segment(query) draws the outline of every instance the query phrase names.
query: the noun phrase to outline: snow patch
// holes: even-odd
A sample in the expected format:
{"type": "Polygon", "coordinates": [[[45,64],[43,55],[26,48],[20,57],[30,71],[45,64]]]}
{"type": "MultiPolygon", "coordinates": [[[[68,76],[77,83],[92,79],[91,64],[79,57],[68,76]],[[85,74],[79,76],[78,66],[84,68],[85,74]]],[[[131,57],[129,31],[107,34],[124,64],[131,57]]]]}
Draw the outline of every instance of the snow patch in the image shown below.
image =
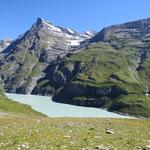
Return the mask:
{"type": "Polygon", "coordinates": [[[90,31],[86,31],[85,33],[89,35],[93,36],[93,33],[90,31]]]}
{"type": "Polygon", "coordinates": [[[45,21],[43,21],[49,28],[51,30],[57,32],[61,32],[61,29],[50,24],[45,21]]]}
{"type": "Polygon", "coordinates": [[[7,46],[9,46],[11,44],[8,42],[4,44],[7,46]]]}
{"type": "Polygon", "coordinates": [[[83,34],[85,35],[81,35],[86,38],[91,38],[91,36],[89,35],[83,34]]]}
{"type": "Polygon", "coordinates": [[[76,33],[72,30],[67,28],[68,31],[73,34],[74,33],[76,33]]]}
{"type": "Polygon", "coordinates": [[[65,36],[67,38],[75,38],[71,35],[67,34],[63,34],[63,36],[65,36]]]}
{"type": "Polygon", "coordinates": [[[71,46],[78,46],[80,44],[79,40],[71,40],[71,46]]]}

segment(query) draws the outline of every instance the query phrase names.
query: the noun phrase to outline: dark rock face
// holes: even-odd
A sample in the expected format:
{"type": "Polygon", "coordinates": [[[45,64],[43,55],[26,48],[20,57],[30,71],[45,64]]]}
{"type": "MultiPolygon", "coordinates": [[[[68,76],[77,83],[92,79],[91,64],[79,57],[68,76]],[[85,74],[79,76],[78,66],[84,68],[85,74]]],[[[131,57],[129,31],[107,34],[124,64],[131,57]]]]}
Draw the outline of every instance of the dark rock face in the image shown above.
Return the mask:
{"type": "Polygon", "coordinates": [[[72,83],[68,84],[58,93],[60,94],[55,95],[53,98],[54,101],[66,103],[78,105],[92,107],[101,107],[105,105],[107,103],[111,103],[111,102],[115,96],[116,98],[122,94],[127,94],[127,91],[126,91],[121,88],[116,86],[108,87],[95,87],[83,85],[72,83]]]}
{"type": "Polygon", "coordinates": [[[147,56],[148,51],[147,48],[142,48],[144,49],[140,49],[138,53],[138,58],[139,58],[137,67],[134,69],[139,70],[140,70],[140,69],[144,62],[147,56]]]}
{"type": "Polygon", "coordinates": [[[54,72],[52,79],[54,83],[55,81],[55,84],[59,86],[63,86],[66,82],[66,81],[63,74],[60,72],[54,72]]]}

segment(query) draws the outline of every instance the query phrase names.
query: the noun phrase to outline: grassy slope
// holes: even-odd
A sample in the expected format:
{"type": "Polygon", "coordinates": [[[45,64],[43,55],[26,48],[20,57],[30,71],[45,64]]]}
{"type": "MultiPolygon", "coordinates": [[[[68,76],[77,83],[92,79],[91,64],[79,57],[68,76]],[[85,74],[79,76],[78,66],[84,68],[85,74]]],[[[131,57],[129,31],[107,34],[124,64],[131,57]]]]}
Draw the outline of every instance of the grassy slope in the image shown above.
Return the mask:
{"type": "Polygon", "coordinates": [[[0,113],[1,113],[18,114],[16,115],[20,114],[24,115],[39,116],[45,116],[43,115],[42,114],[31,109],[31,107],[27,105],[16,102],[10,100],[2,93],[0,93],[0,113]]]}
{"type": "Polygon", "coordinates": [[[92,46],[80,53],[73,55],[65,60],[69,62],[80,61],[81,61],[81,63],[80,67],[83,71],[79,74],[78,75],[77,80],[82,81],[88,84],[99,85],[104,83],[108,84],[112,83],[113,84],[117,84],[122,85],[122,86],[127,88],[128,91],[132,92],[133,89],[135,93],[134,87],[135,88],[136,88],[140,91],[136,91],[139,92],[144,91],[141,86],[141,85],[136,78],[136,74],[130,70],[130,64],[128,63],[132,63],[127,59],[128,55],[128,52],[127,54],[119,52],[114,49],[107,44],[101,43],[99,43],[92,46]],[[111,79],[110,75],[112,75],[112,74],[117,76],[120,79],[116,80],[111,79]],[[82,68],[86,67],[87,68],[86,70],[82,69],[82,68]]]}
{"type": "Polygon", "coordinates": [[[150,144],[149,137],[150,124],[150,120],[132,120],[124,119],[126,120],[120,119],[90,119],[64,118],[52,119],[40,118],[40,119],[20,117],[0,116],[0,149],[5,150],[5,149],[10,150],[15,150],[19,147],[23,149],[21,145],[26,144],[30,150],[38,149],[43,150],[47,149],[52,150],[79,150],[82,148],[90,148],[93,150],[97,147],[96,146],[102,145],[106,148],[107,147],[114,149],[127,150],[131,149],[135,149],[139,146],[143,148],[150,144]],[[105,130],[109,128],[113,129],[114,134],[106,134],[105,130]]]}
{"type": "Polygon", "coordinates": [[[141,66],[140,70],[139,71],[139,75],[141,78],[144,84],[148,87],[150,87],[150,81],[149,83],[150,79],[149,76],[150,78],[150,68],[149,70],[150,66],[150,50],[147,55],[146,59],[142,65],[141,66]]]}
{"type": "Polygon", "coordinates": [[[100,42],[90,46],[86,49],[80,53],[74,54],[62,60],[66,68],[71,71],[75,63],[76,62],[80,62],[79,72],[78,73],[73,81],[75,84],[80,84],[98,87],[108,86],[115,85],[124,89],[128,92],[128,95],[123,95],[119,97],[113,101],[114,105],[109,108],[112,111],[117,111],[134,115],[139,115],[143,116],[148,117],[150,116],[150,98],[144,95],[145,90],[149,83],[149,62],[148,57],[144,65],[145,69],[138,72],[132,70],[135,66],[136,62],[136,55],[138,48],[134,47],[126,47],[119,50],[114,49],[109,45],[105,43],[100,42]]]}

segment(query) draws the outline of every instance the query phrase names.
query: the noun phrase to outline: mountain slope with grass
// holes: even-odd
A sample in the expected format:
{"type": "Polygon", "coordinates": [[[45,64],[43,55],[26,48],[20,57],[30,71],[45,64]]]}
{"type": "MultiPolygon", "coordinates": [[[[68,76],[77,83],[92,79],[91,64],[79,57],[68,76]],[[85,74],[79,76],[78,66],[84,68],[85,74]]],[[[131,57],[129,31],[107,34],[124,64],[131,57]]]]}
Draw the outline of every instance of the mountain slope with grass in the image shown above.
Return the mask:
{"type": "Polygon", "coordinates": [[[105,28],[94,37],[88,41],[87,40],[88,45],[80,52],[75,54],[71,54],[62,59],[59,59],[48,66],[49,67],[45,70],[46,74],[44,78],[39,80],[37,85],[33,92],[34,93],[51,93],[54,95],[53,100],[59,102],[92,107],[102,107],[108,109],[108,110],[126,114],[139,116],[150,117],[150,96],[149,98],[150,80],[149,64],[150,56],[150,44],[149,40],[150,30],[150,18],[118,25],[105,28]]]}

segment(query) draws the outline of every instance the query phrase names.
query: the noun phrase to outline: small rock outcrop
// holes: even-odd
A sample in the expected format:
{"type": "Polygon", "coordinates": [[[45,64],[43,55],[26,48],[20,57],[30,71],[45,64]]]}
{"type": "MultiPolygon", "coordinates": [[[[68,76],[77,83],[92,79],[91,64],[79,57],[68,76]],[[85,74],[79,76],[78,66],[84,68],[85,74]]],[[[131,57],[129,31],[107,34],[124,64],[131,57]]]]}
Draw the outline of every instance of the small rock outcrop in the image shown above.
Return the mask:
{"type": "Polygon", "coordinates": [[[114,133],[113,129],[106,129],[106,134],[114,134],[114,133]]]}

